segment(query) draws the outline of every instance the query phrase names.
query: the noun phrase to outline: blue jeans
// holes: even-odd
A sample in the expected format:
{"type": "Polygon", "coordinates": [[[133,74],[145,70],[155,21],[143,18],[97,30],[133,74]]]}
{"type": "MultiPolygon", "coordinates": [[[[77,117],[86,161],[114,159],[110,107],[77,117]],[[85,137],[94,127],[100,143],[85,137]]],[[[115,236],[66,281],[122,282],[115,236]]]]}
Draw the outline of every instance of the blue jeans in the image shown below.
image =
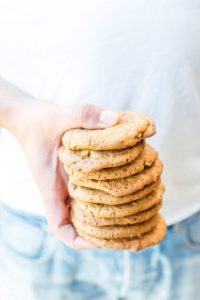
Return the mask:
{"type": "Polygon", "coordinates": [[[79,252],[66,247],[49,233],[45,219],[36,216],[23,213],[1,205],[0,228],[0,300],[115,300],[120,299],[135,300],[200,300],[200,212],[174,226],[170,226],[165,241],[160,245],[150,248],[138,253],[133,253],[129,251],[114,251],[106,249],[90,250],[79,252]]]}

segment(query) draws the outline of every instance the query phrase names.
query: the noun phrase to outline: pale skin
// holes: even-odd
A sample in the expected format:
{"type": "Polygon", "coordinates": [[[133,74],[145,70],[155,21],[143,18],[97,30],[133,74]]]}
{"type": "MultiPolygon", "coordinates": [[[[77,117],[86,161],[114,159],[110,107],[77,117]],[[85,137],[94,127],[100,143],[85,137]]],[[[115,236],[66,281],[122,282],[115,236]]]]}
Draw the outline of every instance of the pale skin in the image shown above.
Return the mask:
{"type": "Polygon", "coordinates": [[[2,79],[0,79],[0,127],[6,128],[15,135],[23,150],[35,180],[40,190],[46,210],[46,215],[50,231],[59,239],[68,246],[78,250],[95,248],[94,246],[78,236],[70,221],[69,214],[69,196],[67,188],[68,177],[57,157],[58,149],[61,143],[61,137],[66,130],[73,128],[84,128],[93,129],[109,127],[118,122],[118,115],[116,112],[106,111],[98,107],[89,104],[85,104],[77,106],[62,106],[46,101],[42,101],[35,99],[26,93],[2,79]]]}

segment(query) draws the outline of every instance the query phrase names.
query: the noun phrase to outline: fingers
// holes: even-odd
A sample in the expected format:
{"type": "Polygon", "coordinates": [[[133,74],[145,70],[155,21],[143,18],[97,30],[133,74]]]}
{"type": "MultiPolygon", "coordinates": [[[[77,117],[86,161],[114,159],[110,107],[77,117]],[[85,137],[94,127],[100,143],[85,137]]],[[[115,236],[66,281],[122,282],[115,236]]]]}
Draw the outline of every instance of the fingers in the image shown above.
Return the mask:
{"type": "Polygon", "coordinates": [[[86,241],[80,237],[79,237],[70,221],[70,201],[67,189],[67,175],[61,168],[60,162],[57,169],[59,176],[57,174],[55,181],[48,180],[49,184],[49,189],[44,193],[45,197],[45,205],[47,214],[47,218],[50,231],[61,241],[67,246],[77,250],[94,249],[96,247],[86,241]]]}
{"type": "Polygon", "coordinates": [[[55,236],[67,246],[77,250],[95,249],[95,246],[89,243],[80,237],[79,237],[70,221],[70,211],[69,204],[62,203],[58,200],[51,201],[52,205],[51,209],[47,212],[47,214],[48,224],[51,231],[55,236]],[[53,208],[54,214],[51,213],[53,208]]]}
{"type": "Polygon", "coordinates": [[[104,110],[93,105],[87,104],[82,104],[84,105],[77,106],[74,111],[77,118],[77,123],[79,123],[80,127],[87,128],[103,128],[111,126],[115,124],[118,120],[118,115],[116,112],[104,110]]]}
{"type": "Polygon", "coordinates": [[[60,106],[53,103],[41,103],[33,107],[39,114],[35,114],[30,126],[27,126],[28,130],[24,131],[21,143],[36,181],[43,197],[45,205],[48,223],[53,234],[67,245],[75,249],[90,249],[95,247],[78,236],[70,221],[69,197],[67,187],[67,174],[63,172],[63,165],[60,169],[60,164],[57,159],[58,149],[60,145],[63,132],[71,128],[103,128],[114,125],[118,120],[118,114],[114,112],[109,112],[95,106],[87,104],[78,106],[60,106]]]}
{"type": "Polygon", "coordinates": [[[100,128],[98,129],[109,127],[114,125],[118,122],[119,116],[117,112],[105,110],[90,104],[84,104],[80,105],[76,105],[65,107],[63,105],[62,109],[61,118],[58,119],[56,125],[59,121],[60,126],[60,130],[63,131],[69,129],[75,128],[96,129],[100,128]]]}
{"type": "Polygon", "coordinates": [[[83,239],[84,238],[79,237],[76,232],[72,224],[65,224],[67,225],[62,225],[58,227],[55,228],[54,235],[63,242],[64,242],[65,245],[74,249],[78,250],[95,249],[96,247],[83,239]]]}

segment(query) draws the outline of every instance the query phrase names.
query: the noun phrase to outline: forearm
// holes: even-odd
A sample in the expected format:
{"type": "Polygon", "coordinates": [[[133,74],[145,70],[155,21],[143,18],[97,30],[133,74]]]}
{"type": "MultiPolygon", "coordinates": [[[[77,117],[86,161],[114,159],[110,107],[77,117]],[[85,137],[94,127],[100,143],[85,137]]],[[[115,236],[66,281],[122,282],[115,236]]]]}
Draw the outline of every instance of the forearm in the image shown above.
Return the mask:
{"type": "Polygon", "coordinates": [[[20,115],[22,115],[25,107],[27,107],[27,104],[32,102],[33,98],[29,95],[23,91],[2,79],[0,77],[0,127],[3,127],[9,130],[14,133],[18,130],[18,128],[20,125],[20,115]]]}

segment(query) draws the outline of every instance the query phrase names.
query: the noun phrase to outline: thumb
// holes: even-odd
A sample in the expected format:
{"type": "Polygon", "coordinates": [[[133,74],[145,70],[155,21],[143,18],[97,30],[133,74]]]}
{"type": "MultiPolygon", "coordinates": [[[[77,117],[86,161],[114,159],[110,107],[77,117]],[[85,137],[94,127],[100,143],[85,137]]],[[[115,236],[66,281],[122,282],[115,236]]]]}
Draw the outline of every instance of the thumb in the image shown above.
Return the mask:
{"type": "Polygon", "coordinates": [[[75,105],[62,107],[62,118],[58,118],[60,119],[61,130],[65,130],[75,128],[96,129],[109,127],[114,125],[118,122],[119,116],[117,112],[106,110],[90,104],[82,104],[80,105],[75,105]]]}

